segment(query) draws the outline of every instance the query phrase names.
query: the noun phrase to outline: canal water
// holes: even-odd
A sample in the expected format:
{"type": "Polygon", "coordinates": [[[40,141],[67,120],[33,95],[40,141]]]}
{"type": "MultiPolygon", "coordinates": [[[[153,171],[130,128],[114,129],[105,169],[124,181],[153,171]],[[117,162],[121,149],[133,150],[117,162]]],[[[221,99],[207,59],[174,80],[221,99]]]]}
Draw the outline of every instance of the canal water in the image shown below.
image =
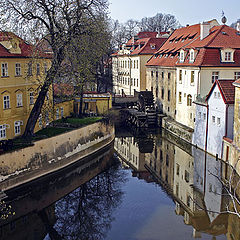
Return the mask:
{"type": "MultiPolygon", "coordinates": [[[[0,239],[35,240],[53,240],[57,239],[82,240],[149,240],[210,239],[240,239],[240,222],[236,215],[224,213],[226,205],[232,206],[228,198],[224,197],[225,191],[220,180],[226,172],[226,166],[219,160],[184,142],[165,132],[147,132],[133,133],[125,131],[117,133],[114,144],[103,150],[91,158],[76,164],[53,175],[47,176],[35,182],[7,192],[7,197],[0,207],[2,211],[11,212],[7,218],[0,220],[0,239]]],[[[229,175],[225,174],[226,181],[229,175]]]]}

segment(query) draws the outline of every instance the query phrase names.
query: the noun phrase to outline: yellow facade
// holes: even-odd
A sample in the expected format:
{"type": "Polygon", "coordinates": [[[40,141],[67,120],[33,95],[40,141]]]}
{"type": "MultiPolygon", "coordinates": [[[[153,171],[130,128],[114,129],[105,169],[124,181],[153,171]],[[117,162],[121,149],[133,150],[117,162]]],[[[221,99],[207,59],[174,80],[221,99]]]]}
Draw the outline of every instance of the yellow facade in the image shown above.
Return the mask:
{"type": "MultiPolygon", "coordinates": [[[[51,59],[38,59],[14,57],[14,58],[0,58],[0,91],[1,95],[0,106],[0,140],[10,139],[18,136],[23,134],[27,121],[29,115],[36,99],[42,81],[45,75],[45,71],[50,67],[51,63],[51,59]],[[31,61],[31,67],[29,64],[31,61]]],[[[49,107],[52,106],[52,88],[50,88],[43,111],[48,111],[49,107]]],[[[38,124],[34,130],[39,130],[38,124]]]]}
{"type": "MultiPolygon", "coordinates": [[[[82,111],[84,114],[89,114],[89,115],[93,114],[102,115],[107,114],[110,108],[111,110],[112,106],[112,95],[109,93],[87,93],[89,94],[84,94],[83,98],[83,102],[82,111]]],[[[79,105],[80,99],[78,98],[77,97],[75,101],[76,101],[78,105],[77,109],[79,109],[79,105]]]]}

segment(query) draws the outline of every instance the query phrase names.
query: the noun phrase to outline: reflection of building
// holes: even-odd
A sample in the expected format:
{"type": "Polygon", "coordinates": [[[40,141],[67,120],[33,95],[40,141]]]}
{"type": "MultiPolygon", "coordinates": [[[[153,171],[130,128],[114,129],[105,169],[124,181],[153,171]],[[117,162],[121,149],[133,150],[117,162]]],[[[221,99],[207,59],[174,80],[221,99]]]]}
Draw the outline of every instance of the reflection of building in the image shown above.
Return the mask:
{"type": "Polygon", "coordinates": [[[138,146],[137,142],[136,142],[134,137],[128,136],[130,137],[123,137],[115,138],[115,140],[114,147],[118,155],[137,172],[146,171],[146,170],[144,167],[145,162],[145,158],[144,153],[141,153],[138,146]]]}

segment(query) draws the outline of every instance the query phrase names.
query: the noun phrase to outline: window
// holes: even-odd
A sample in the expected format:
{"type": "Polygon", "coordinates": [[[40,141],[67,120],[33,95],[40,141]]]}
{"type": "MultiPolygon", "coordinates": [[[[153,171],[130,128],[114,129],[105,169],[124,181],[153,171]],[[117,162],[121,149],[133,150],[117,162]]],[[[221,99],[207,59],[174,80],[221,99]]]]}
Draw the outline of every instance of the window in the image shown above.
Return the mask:
{"type": "Polygon", "coordinates": [[[178,164],[176,164],[176,173],[179,177],[180,169],[180,165],[178,164]]]}
{"type": "Polygon", "coordinates": [[[169,91],[168,89],[168,101],[170,101],[171,93],[170,89],[169,91]]]}
{"type": "Polygon", "coordinates": [[[190,207],[191,199],[191,198],[188,194],[187,196],[187,206],[190,207]]]}
{"type": "Polygon", "coordinates": [[[192,62],[190,63],[194,62],[194,50],[192,50],[194,49],[190,50],[190,57],[189,62],[192,62]]]}
{"type": "Polygon", "coordinates": [[[182,83],[182,70],[179,70],[179,83],[182,83]]]}
{"type": "Polygon", "coordinates": [[[206,120],[206,113],[203,113],[203,119],[206,120]]]}
{"type": "Polygon", "coordinates": [[[184,62],[184,50],[181,50],[180,53],[180,62],[184,62]]]}
{"type": "Polygon", "coordinates": [[[20,63],[16,63],[15,66],[15,75],[17,76],[21,76],[21,67],[20,63]]]}
{"type": "Polygon", "coordinates": [[[193,71],[191,71],[191,84],[194,84],[194,78],[195,72],[193,71]]]}
{"type": "Polygon", "coordinates": [[[15,121],[14,124],[15,135],[19,135],[21,133],[20,122],[21,121],[15,121]]]}
{"type": "Polygon", "coordinates": [[[151,77],[153,77],[154,73],[155,72],[151,71],[151,77]]]}
{"type": "Polygon", "coordinates": [[[217,92],[214,92],[214,98],[217,98],[217,92]]]}
{"type": "Polygon", "coordinates": [[[29,62],[28,65],[28,73],[27,71],[29,77],[30,76],[32,75],[32,62],[29,62]]]}
{"type": "Polygon", "coordinates": [[[44,73],[47,74],[48,68],[47,63],[45,63],[44,66],[44,73]]]}
{"type": "Polygon", "coordinates": [[[30,105],[33,105],[34,103],[34,92],[30,92],[29,95],[29,101],[30,105]]]}
{"type": "Polygon", "coordinates": [[[10,96],[8,95],[4,96],[3,97],[3,108],[5,109],[9,109],[10,107],[10,96]]]}
{"type": "Polygon", "coordinates": [[[190,176],[189,172],[185,170],[185,180],[188,184],[190,176]]]}
{"type": "Polygon", "coordinates": [[[39,75],[40,75],[40,64],[38,62],[36,65],[36,74],[39,75]]]}
{"type": "Polygon", "coordinates": [[[219,72],[212,72],[212,83],[216,82],[214,81],[217,80],[218,80],[219,76],[219,72]]]}
{"type": "Polygon", "coordinates": [[[56,120],[60,119],[59,118],[59,108],[57,108],[56,111],[56,120]]]}
{"type": "Polygon", "coordinates": [[[217,118],[217,125],[220,125],[221,123],[221,119],[219,118],[217,118]]]}
{"type": "Polygon", "coordinates": [[[198,112],[198,118],[201,119],[201,112],[198,112]]]}
{"type": "Polygon", "coordinates": [[[221,96],[219,91],[217,94],[218,98],[222,97],[221,96]]]}
{"type": "Polygon", "coordinates": [[[164,72],[162,72],[162,79],[164,79],[164,72]]]}
{"type": "Polygon", "coordinates": [[[17,103],[17,107],[22,107],[23,106],[22,97],[22,93],[18,93],[16,96],[17,103]]]}
{"type": "Polygon", "coordinates": [[[167,153],[166,156],[166,166],[169,166],[169,157],[167,153]]]}
{"type": "Polygon", "coordinates": [[[161,96],[163,100],[164,98],[164,88],[162,88],[161,96]]]}
{"type": "Polygon", "coordinates": [[[138,86],[138,78],[137,80],[137,88],[138,86]]]}
{"type": "Polygon", "coordinates": [[[136,67],[138,70],[138,60],[136,60],[136,67]]]}
{"type": "Polygon", "coordinates": [[[45,116],[45,121],[46,125],[49,125],[49,113],[50,112],[46,111],[45,116]]]}
{"type": "Polygon", "coordinates": [[[158,80],[158,71],[156,71],[156,77],[158,80]]]}
{"type": "Polygon", "coordinates": [[[232,57],[231,58],[232,54],[231,56],[232,52],[225,52],[225,61],[231,61],[231,59],[232,57]]]}
{"type": "Polygon", "coordinates": [[[187,106],[192,106],[192,96],[189,94],[187,97],[187,106]]]}
{"type": "Polygon", "coordinates": [[[158,98],[158,87],[156,87],[156,98],[158,98]]]}
{"type": "Polygon", "coordinates": [[[212,116],[212,123],[215,124],[215,116],[212,116]]]}
{"type": "Polygon", "coordinates": [[[182,92],[179,92],[179,103],[182,103],[182,92]]]}
{"type": "Polygon", "coordinates": [[[234,72],[234,80],[236,80],[240,78],[240,72],[234,72]]]}
{"type": "Polygon", "coordinates": [[[38,119],[39,123],[39,127],[42,128],[42,114],[40,114],[38,119]]]}
{"type": "Polygon", "coordinates": [[[4,124],[5,125],[0,125],[0,139],[2,139],[6,138],[6,125],[4,124]]]}
{"type": "Polygon", "coordinates": [[[171,73],[168,73],[168,80],[172,79],[171,78],[171,73]]]}
{"type": "Polygon", "coordinates": [[[60,108],[61,114],[61,118],[65,117],[64,116],[64,108],[62,107],[60,108]]]}
{"type": "Polygon", "coordinates": [[[1,66],[1,71],[2,75],[0,76],[4,77],[8,76],[8,64],[6,63],[2,63],[1,66]]]}

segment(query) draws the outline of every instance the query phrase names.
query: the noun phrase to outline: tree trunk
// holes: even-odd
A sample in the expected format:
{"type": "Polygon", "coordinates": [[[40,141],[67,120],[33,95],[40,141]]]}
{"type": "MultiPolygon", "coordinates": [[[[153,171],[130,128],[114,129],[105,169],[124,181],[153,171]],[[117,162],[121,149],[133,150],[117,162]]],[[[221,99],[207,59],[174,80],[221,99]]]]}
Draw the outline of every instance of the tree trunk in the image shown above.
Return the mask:
{"type": "Polygon", "coordinates": [[[43,85],[37,98],[36,102],[35,102],[28,119],[25,130],[23,136],[23,137],[27,138],[31,138],[32,137],[34,133],[34,129],[37,122],[39,116],[41,112],[44,101],[50,86],[53,82],[53,81],[64,58],[64,53],[63,55],[64,47],[60,47],[58,51],[53,60],[51,68],[48,71],[43,85]]]}
{"type": "Polygon", "coordinates": [[[79,113],[79,117],[82,117],[83,113],[82,109],[83,105],[83,84],[80,88],[80,95],[79,93],[80,100],[79,113]]]}

